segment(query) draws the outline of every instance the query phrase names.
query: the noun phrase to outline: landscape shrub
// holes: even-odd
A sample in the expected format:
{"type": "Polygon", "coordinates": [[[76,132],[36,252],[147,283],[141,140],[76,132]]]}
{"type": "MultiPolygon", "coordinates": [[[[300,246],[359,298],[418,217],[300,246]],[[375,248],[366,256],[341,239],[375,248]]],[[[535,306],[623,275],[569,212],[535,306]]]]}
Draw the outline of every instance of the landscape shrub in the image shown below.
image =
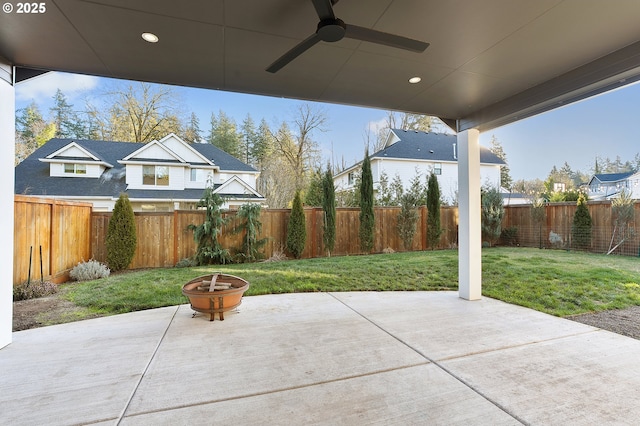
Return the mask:
{"type": "Polygon", "coordinates": [[[258,235],[262,229],[262,224],[260,220],[261,205],[248,203],[239,207],[237,215],[243,221],[233,231],[237,233],[244,233],[241,247],[236,255],[236,260],[241,263],[246,262],[253,262],[264,258],[264,254],[259,250],[268,242],[268,238],[264,238],[258,239],[258,235]]]}
{"type": "Polygon", "coordinates": [[[129,266],[134,257],[137,243],[135,217],[130,201],[126,194],[121,194],[114,207],[113,213],[108,226],[106,237],[107,263],[112,270],[117,271],[125,269],[129,266]]]}
{"type": "Polygon", "coordinates": [[[201,200],[197,203],[197,207],[205,207],[205,219],[203,223],[197,226],[192,224],[188,226],[188,229],[194,232],[194,239],[197,243],[197,248],[195,260],[198,265],[205,265],[214,263],[219,264],[231,263],[231,255],[228,249],[224,249],[218,239],[220,233],[227,220],[222,217],[222,211],[221,206],[225,203],[220,195],[214,192],[214,184],[210,179],[203,193],[201,200]]]}
{"type": "Polygon", "coordinates": [[[177,262],[175,266],[177,268],[183,268],[197,266],[197,262],[192,258],[184,258],[177,262]]]}
{"type": "Polygon", "coordinates": [[[300,258],[304,249],[306,241],[306,222],[301,198],[300,191],[296,191],[288,224],[287,231],[287,238],[286,243],[287,249],[296,259],[300,258]]]}
{"type": "Polygon", "coordinates": [[[362,165],[362,171],[359,191],[360,195],[360,224],[359,229],[360,247],[362,252],[367,253],[371,252],[374,246],[375,229],[374,202],[373,179],[369,154],[367,150],[362,165]]]}
{"type": "Polygon", "coordinates": [[[502,244],[513,246],[517,245],[517,241],[518,227],[513,226],[501,230],[500,239],[502,242],[502,244]]]}
{"type": "Polygon", "coordinates": [[[96,260],[92,259],[92,260],[80,262],[73,268],[71,270],[69,274],[71,279],[78,281],[87,281],[99,279],[108,277],[110,274],[110,270],[105,264],[101,263],[96,260]]]}
{"type": "Polygon", "coordinates": [[[572,237],[573,247],[577,249],[587,249],[591,246],[592,226],[592,219],[588,210],[586,198],[583,194],[580,194],[577,203],[577,208],[573,218],[572,231],[572,237]]]}
{"type": "Polygon", "coordinates": [[[407,250],[411,250],[416,230],[417,224],[419,217],[417,210],[417,201],[414,195],[410,193],[402,194],[401,201],[401,208],[397,218],[397,227],[398,233],[403,243],[404,248],[407,250]]]}
{"type": "Polygon", "coordinates": [[[427,240],[429,247],[433,250],[438,244],[443,231],[441,224],[441,195],[438,181],[435,173],[431,172],[428,179],[427,188],[427,240]]]}
{"type": "Polygon", "coordinates": [[[30,283],[26,282],[20,284],[13,287],[13,300],[16,301],[38,298],[50,295],[56,293],[58,289],[57,285],[48,281],[31,281],[30,283]]]}

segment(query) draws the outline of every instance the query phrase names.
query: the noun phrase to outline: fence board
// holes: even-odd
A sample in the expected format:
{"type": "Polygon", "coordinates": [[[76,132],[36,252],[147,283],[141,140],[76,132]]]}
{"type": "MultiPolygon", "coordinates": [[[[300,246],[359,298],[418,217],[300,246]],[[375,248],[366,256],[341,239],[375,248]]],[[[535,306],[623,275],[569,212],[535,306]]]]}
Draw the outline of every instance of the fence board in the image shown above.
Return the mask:
{"type": "Polygon", "coordinates": [[[89,259],[91,255],[90,235],[91,215],[92,204],[65,201],[31,196],[14,195],[14,236],[13,259],[13,285],[27,281],[31,271],[31,280],[37,280],[43,279],[59,282],[67,280],[66,273],[80,261],[89,259]],[[31,251],[31,266],[29,261],[31,251]],[[42,248],[42,256],[39,255],[42,248]]]}

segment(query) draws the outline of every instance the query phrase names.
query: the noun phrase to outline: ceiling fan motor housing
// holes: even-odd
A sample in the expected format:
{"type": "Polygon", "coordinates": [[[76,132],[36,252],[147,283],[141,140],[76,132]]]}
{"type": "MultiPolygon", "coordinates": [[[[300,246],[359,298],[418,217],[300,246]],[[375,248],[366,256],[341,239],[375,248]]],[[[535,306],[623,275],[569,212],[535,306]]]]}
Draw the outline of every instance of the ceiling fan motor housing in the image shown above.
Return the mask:
{"type": "Polygon", "coordinates": [[[318,24],[316,32],[322,41],[329,42],[334,42],[339,41],[344,38],[346,31],[346,25],[341,19],[336,18],[334,19],[327,19],[321,20],[318,24]]]}

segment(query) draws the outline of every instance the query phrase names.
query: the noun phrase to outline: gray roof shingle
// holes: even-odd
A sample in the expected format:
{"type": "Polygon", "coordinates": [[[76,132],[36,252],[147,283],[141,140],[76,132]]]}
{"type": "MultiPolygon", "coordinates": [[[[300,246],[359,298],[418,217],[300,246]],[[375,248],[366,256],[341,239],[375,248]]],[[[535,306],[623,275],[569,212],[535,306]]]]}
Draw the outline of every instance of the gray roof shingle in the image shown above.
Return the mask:
{"type": "MultiPolygon", "coordinates": [[[[433,161],[457,162],[457,136],[455,135],[440,133],[430,133],[419,131],[411,131],[396,129],[391,129],[401,140],[371,155],[371,158],[390,158],[411,159],[433,161]]],[[[487,148],[480,145],[480,162],[486,164],[497,164],[502,165],[506,163],[487,148]]]]}

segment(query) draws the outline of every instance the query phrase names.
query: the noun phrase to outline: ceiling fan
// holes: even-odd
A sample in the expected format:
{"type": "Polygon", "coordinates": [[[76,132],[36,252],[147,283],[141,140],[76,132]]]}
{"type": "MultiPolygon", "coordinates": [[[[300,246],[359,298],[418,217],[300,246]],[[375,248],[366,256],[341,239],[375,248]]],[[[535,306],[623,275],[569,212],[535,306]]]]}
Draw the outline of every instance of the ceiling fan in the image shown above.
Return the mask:
{"type": "Polygon", "coordinates": [[[345,23],[334,15],[333,6],[339,0],[311,0],[320,20],[317,26],[316,32],[291,49],[270,65],[266,70],[274,74],[320,41],[333,42],[348,38],[384,45],[420,53],[428,47],[429,43],[423,42],[405,37],[345,23]]]}

